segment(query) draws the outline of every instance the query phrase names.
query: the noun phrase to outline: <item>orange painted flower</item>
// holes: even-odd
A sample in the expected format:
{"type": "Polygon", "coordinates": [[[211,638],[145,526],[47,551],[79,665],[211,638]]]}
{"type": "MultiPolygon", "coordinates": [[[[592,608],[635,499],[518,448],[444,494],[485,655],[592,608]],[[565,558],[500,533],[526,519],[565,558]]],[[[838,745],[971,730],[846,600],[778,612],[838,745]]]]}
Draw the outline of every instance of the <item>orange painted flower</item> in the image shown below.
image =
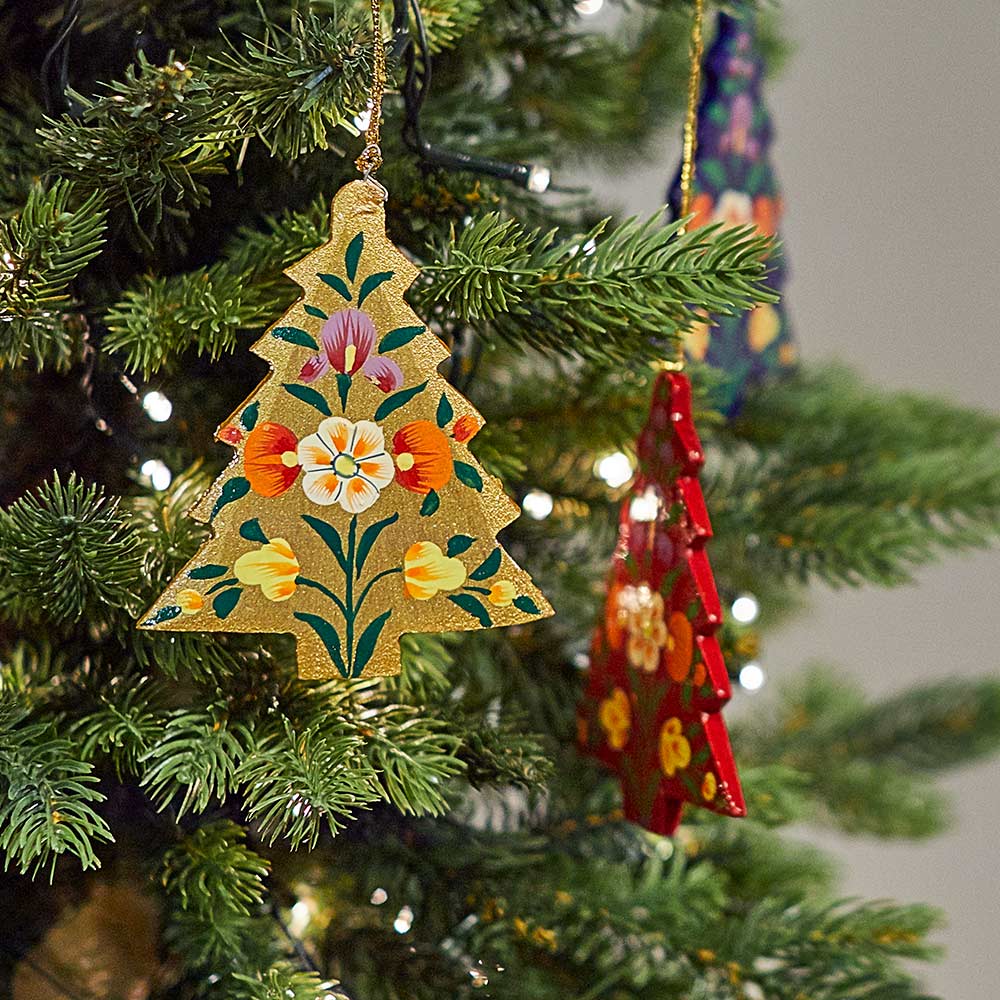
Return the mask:
{"type": "Polygon", "coordinates": [[[258,549],[248,552],[238,558],[234,565],[234,573],[238,580],[244,584],[260,586],[263,596],[271,601],[278,602],[287,600],[294,594],[300,566],[294,553],[287,541],[282,538],[274,538],[258,549]]]}
{"type": "Polygon", "coordinates": [[[265,422],[258,425],[247,437],[243,455],[244,473],[255,493],[265,497],[275,497],[281,495],[293,485],[301,469],[297,455],[298,439],[290,429],[277,423],[265,422]]]}
{"type": "Polygon", "coordinates": [[[679,683],[687,679],[691,666],[693,651],[693,629],[687,618],[683,613],[676,611],[670,615],[667,627],[668,635],[666,643],[667,649],[667,665],[668,673],[671,679],[679,683]]]}
{"type": "Polygon", "coordinates": [[[183,589],[177,593],[176,600],[183,613],[187,615],[192,615],[201,610],[205,602],[203,595],[197,591],[192,589],[183,589]]]}
{"type": "Polygon", "coordinates": [[[438,490],[448,482],[453,470],[453,462],[448,438],[441,429],[429,421],[419,420],[404,425],[393,437],[392,449],[395,460],[395,476],[398,483],[411,492],[426,495],[432,490],[438,490]]]}
{"type": "Polygon", "coordinates": [[[625,691],[620,688],[616,687],[608,698],[601,701],[598,710],[598,720],[607,735],[609,747],[614,750],[622,750],[627,743],[631,726],[631,706],[628,696],[625,691]]]}
{"type": "Polygon", "coordinates": [[[689,229],[694,230],[700,228],[708,224],[712,219],[714,205],[712,197],[708,192],[700,192],[693,199],[691,203],[690,210],[693,217],[689,229]]]}
{"type": "Polygon", "coordinates": [[[634,602],[627,619],[628,638],[626,651],[629,662],[634,666],[648,673],[655,672],[659,664],[662,650],[668,640],[668,631],[663,619],[664,611],[664,603],[660,594],[651,592],[647,586],[636,588],[633,596],[634,602]]]}
{"type": "Polygon", "coordinates": [[[495,606],[503,607],[511,605],[514,599],[517,595],[517,591],[513,583],[503,580],[494,583],[490,588],[488,598],[489,602],[495,606]]]}
{"type": "Polygon", "coordinates": [[[691,759],[691,749],[689,741],[683,734],[683,728],[680,719],[676,717],[672,717],[665,722],[661,730],[659,742],[659,757],[662,771],[669,777],[673,777],[677,770],[682,770],[687,767],[691,759]]]}
{"type": "Polygon", "coordinates": [[[753,200],[753,220],[759,231],[766,236],[774,235],[777,230],[782,208],[781,199],[761,195],[753,200]]]}
{"type": "Polygon", "coordinates": [[[404,556],[404,588],[407,595],[418,600],[429,600],[443,590],[454,590],[462,586],[466,579],[466,568],[460,560],[454,557],[447,557],[436,543],[426,541],[415,543],[408,548],[404,556]]]}
{"type": "Polygon", "coordinates": [[[452,429],[452,433],[456,441],[461,443],[465,443],[472,439],[479,431],[482,425],[478,418],[471,414],[467,414],[458,418],[455,422],[452,429]]]}
{"type": "Polygon", "coordinates": [[[704,777],[701,786],[701,793],[704,800],[708,802],[713,801],[717,793],[718,785],[716,777],[713,772],[707,772],[704,777]]]}

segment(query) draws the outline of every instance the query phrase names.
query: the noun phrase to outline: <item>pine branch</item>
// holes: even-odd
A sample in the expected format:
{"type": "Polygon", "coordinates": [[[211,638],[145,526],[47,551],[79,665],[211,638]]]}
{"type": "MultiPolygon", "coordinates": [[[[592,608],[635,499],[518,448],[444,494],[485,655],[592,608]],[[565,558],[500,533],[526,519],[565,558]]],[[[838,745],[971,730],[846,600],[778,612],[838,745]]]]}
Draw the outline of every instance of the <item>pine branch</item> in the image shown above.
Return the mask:
{"type": "Polygon", "coordinates": [[[485,215],[454,235],[438,262],[424,266],[432,282],[417,293],[426,314],[434,307],[445,309],[464,322],[481,325],[515,345],[601,361],[633,364],[665,354],[669,339],[698,320],[700,311],[729,315],[772,297],[762,286],[770,242],[747,227],[725,231],[710,226],[680,236],[681,221],[657,228],[662,212],[643,222],[632,219],[605,235],[607,220],[583,235],[557,241],[555,233],[526,232],[516,221],[485,215]]]}
{"type": "Polygon", "coordinates": [[[68,182],[56,180],[48,190],[36,184],[31,189],[21,212],[10,220],[0,220],[0,364],[13,366],[31,358],[40,370],[46,363],[65,368],[71,359],[74,333],[66,313],[73,307],[69,284],[100,251],[103,246],[106,216],[101,193],[94,192],[72,209],[73,187],[68,182]]]}
{"type": "Polygon", "coordinates": [[[63,622],[78,619],[87,610],[96,622],[105,620],[110,612],[132,607],[133,587],[139,574],[138,537],[119,512],[117,501],[110,500],[95,486],[87,486],[72,473],[64,485],[57,473],[52,481],[43,485],[34,496],[26,495],[0,515],[0,592],[5,593],[6,613],[14,617],[29,617],[40,621],[63,622]]]}
{"type": "Polygon", "coordinates": [[[234,979],[239,984],[231,995],[234,1000],[348,1000],[347,996],[339,990],[335,981],[323,980],[317,973],[296,971],[286,964],[270,969],[267,973],[254,976],[235,974],[234,979]]]}
{"type": "Polygon", "coordinates": [[[106,822],[94,809],[106,798],[95,786],[98,780],[91,765],[79,759],[78,750],[72,742],[60,736],[48,722],[26,722],[23,713],[7,699],[0,706],[0,848],[4,855],[4,868],[14,866],[33,877],[45,866],[52,877],[58,858],[65,853],[75,856],[84,869],[101,867],[96,848],[114,839],[106,822]]]}

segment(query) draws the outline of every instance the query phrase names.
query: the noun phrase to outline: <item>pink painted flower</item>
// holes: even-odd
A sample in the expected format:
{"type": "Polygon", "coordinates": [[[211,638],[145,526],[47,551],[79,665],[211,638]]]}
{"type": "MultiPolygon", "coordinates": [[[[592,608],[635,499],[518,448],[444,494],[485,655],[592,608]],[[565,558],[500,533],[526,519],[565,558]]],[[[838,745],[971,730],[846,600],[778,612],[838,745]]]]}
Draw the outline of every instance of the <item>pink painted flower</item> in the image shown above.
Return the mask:
{"type": "Polygon", "coordinates": [[[367,313],[348,307],[335,313],[325,321],[320,334],[322,353],[309,358],[301,369],[300,378],[305,382],[313,382],[332,370],[352,376],[360,371],[384,392],[392,391],[402,386],[403,376],[398,365],[392,360],[373,353],[376,339],[375,325],[367,313]]]}

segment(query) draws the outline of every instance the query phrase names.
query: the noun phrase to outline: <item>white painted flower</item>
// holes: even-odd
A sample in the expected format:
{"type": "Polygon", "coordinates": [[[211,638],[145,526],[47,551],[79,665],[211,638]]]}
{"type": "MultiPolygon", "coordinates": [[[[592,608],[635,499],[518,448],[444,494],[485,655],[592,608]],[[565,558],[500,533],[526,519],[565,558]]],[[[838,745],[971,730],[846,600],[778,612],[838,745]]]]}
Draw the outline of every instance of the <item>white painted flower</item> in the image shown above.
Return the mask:
{"type": "Polygon", "coordinates": [[[323,420],[315,433],[305,437],[298,443],[297,458],[303,470],[303,488],[308,499],[320,505],[327,506],[337,503],[350,514],[360,513],[375,503],[381,490],[392,482],[395,470],[391,457],[386,453],[383,431],[376,423],[365,420],[353,423],[345,418],[334,416],[323,420]]]}
{"type": "Polygon", "coordinates": [[[752,200],[746,192],[729,189],[723,192],[718,199],[712,221],[723,223],[726,229],[747,225],[753,221],[753,205],[752,200]]]}

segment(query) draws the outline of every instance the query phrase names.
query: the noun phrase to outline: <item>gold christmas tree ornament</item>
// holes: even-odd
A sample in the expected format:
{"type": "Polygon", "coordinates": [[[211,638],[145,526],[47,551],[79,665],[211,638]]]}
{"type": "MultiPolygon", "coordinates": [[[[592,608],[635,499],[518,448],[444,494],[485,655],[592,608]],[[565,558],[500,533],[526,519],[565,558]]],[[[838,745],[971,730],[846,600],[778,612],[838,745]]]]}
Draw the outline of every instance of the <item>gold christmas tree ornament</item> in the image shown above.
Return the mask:
{"type": "Polygon", "coordinates": [[[332,201],[330,240],[286,271],[305,293],[251,349],[270,364],[272,372],[216,433],[237,450],[233,460],[191,512],[211,525],[212,535],[140,621],[140,627],[154,630],[294,633],[302,678],[364,677],[400,672],[399,636],[408,633],[451,631],[525,623],[553,613],[544,597],[496,540],[497,533],[517,516],[519,510],[470,452],[468,443],[484,423],[475,408],[436,371],[450,352],[410,309],[403,297],[419,271],[386,237],[384,190],[367,178],[347,184],[332,201]]]}

